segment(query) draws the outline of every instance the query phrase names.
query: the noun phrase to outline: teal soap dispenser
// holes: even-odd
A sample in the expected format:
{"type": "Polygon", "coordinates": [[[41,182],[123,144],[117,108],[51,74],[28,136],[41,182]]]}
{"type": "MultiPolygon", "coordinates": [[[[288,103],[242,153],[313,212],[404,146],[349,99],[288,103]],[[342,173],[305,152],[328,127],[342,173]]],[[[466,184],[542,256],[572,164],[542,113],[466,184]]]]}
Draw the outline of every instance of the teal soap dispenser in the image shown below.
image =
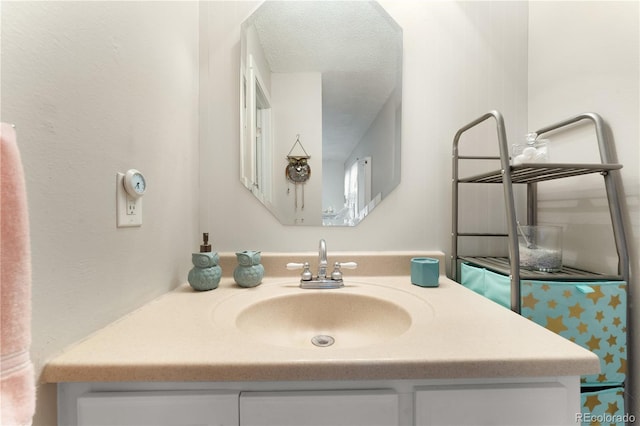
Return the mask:
{"type": "Polygon", "coordinates": [[[192,254],[192,262],[194,266],[189,272],[188,277],[188,281],[192,288],[198,291],[206,291],[214,289],[218,287],[222,273],[222,268],[218,266],[219,256],[217,252],[212,252],[211,246],[208,241],[208,233],[203,233],[203,243],[200,247],[200,252],[192,254]]]}

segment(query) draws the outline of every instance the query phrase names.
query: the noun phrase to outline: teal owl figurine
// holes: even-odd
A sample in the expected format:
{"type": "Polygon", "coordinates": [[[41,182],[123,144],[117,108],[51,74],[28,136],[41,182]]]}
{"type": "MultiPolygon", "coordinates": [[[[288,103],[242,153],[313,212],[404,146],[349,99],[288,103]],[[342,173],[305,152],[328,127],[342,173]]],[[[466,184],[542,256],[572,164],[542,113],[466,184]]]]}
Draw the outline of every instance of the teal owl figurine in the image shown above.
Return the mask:
{"type": "Polygon", "coordinates": [[[188,281],[192,288],[198,291],[205,291],[214,289],[218,287],[222,273],[222,268],[218,266],[219,256],[217,252],[211,252],[211,245],[208,244],[208,234],[204,232],[203,237],[204,243],[200,246],[201,252],[192,254],[192,262],[194,266],[188,273],[188,281]]]}
{"type": "Polygon", "coordinates": [[[236,252],[238,264],[234,271],[234,279],[239,286],[244,287],[254,287],[260,284],[264,275],[264,266],[260,263],[261,257],[261,251],[243,251],[241,252],[236,252]]]}

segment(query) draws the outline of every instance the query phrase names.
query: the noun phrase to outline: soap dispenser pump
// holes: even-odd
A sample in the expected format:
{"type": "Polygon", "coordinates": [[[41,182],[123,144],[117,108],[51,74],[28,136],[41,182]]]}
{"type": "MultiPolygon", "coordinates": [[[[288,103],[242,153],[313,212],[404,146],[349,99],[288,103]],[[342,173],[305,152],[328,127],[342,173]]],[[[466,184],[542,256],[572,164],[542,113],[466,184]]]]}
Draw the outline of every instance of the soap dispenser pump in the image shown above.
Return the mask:
{"type": "Polygon", "coordinates": [[[188,281],[192,288],[198,291],[205,291],[214,289],[218,287],[222,273],[222,269],[218,264],[219,260],[219,256],[217,252],[213,252],[209,243],[209,237],[208,233],[203,233],[203,242],[200,246],[200,252],[196,253],[192,253],[192,262],[194,266],[189,272],[188,277],[188,281]]]}
{"type": "Polygon", "coordinates": [[[209,252],[213,251],[211,249],[211,244],[209,244],[209,237],[208,233],[203,233],[203,243],[204,244],[200,245],[200,252],[202,253],[209,252]]]}

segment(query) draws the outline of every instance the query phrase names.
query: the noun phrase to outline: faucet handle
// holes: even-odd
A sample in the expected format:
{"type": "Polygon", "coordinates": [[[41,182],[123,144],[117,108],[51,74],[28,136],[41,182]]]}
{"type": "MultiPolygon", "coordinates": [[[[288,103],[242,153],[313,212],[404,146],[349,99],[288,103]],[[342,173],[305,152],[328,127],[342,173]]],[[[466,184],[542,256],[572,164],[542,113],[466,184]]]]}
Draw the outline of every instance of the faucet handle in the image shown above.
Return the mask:
{"type": "Polygon", "coordinates": [[[340,268],[349,269],[356,269],[358,265],[357,264],[356,262],[337,262],[334,264],[340,268]]]}
{"type": "Polygon", "coordinates": [[[288,270],[292,270],[303,269],[303,271],[301,275],[301,280],[304,281],[310,281],[312,278],[312,274],[310,270],[310,266],[309,262],[299,263],[295,263],[291,262],[293,263],[287,263],[286,267],[287,267],[288,270]]]}
{"type": "Polygon", "coordinates": [[[287,270],[294,270],[303,269],[304,265],[304,263],[299,263],[289,262],[291,263],[287,263],[286,266],[287,270]]]}
{"type": "Polygon", "coordinates": [[[354,269],[358,266],[356,262],[335,262],[334,265],[334,269],[331,275],[331,279],[335,281],[341,281],[343,276],[342,275],[341,268],[350,269],[354,269]]]}

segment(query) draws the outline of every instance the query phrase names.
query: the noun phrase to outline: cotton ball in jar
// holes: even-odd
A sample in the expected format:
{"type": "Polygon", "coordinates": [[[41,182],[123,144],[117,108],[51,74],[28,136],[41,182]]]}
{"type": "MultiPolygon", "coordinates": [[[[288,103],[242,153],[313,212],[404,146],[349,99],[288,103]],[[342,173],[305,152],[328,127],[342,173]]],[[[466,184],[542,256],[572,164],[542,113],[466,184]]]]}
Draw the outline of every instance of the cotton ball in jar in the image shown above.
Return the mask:
{"type": "Polygon", "coordinates": [[[537,152],[536,148],[532,147],[528,147],[523,150],[522,154],[525,160],[533,160],[535,157],[537,153],[537,152]]]}
{"type": "Polygon", "coordinates": [[[523,155],[521,154],[513,158],[512,164],[515,165],[519,165],[525,162],[525,159],[523,155]]]}
{"type": "Polygon", "coordinates": [[[535,161],[538,162],[546,162],[547,160],[547,155],[546,151],[539,149],[536,154],[534,158],[535,161]]]}

